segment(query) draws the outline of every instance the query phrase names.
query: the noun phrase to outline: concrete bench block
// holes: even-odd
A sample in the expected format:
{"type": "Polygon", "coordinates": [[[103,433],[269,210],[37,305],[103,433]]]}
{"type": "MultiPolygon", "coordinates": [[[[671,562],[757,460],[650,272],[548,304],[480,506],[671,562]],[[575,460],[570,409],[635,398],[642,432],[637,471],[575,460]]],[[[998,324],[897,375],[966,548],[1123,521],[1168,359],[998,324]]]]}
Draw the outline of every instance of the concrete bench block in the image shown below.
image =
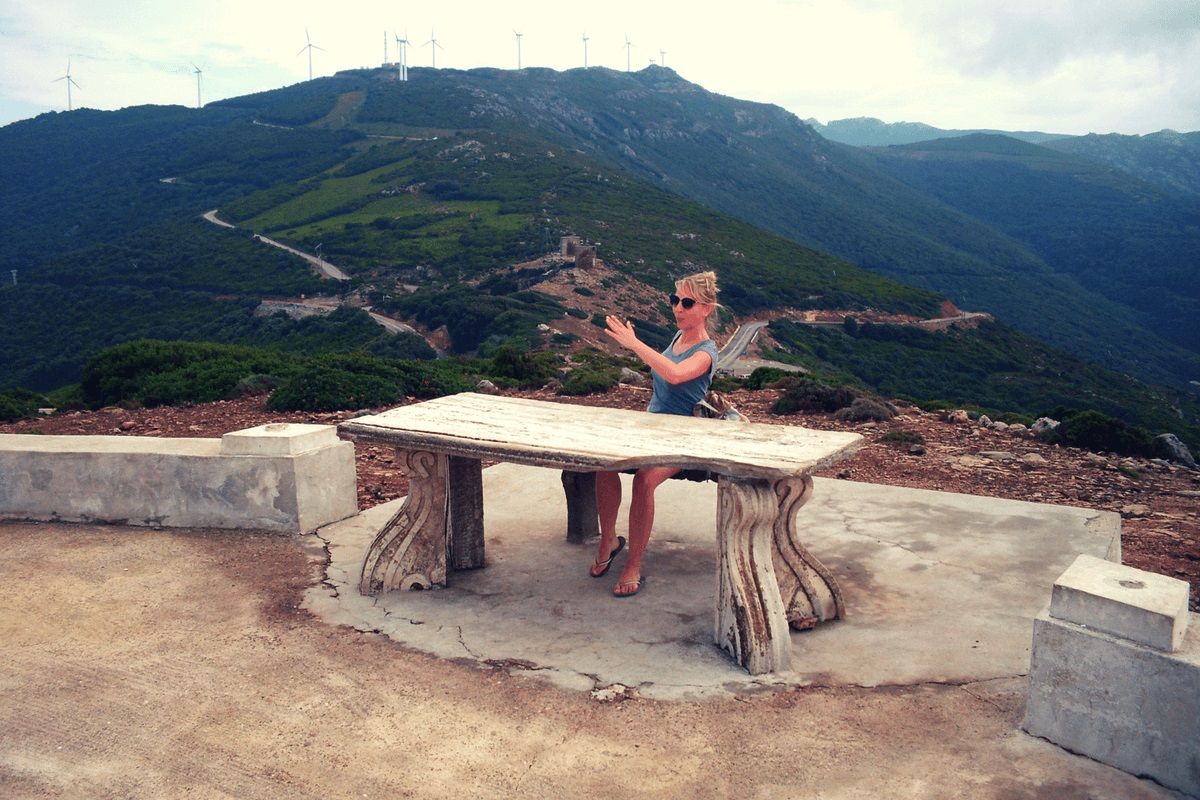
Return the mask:
{"type": "Polygon", "coordinates": [[[1137,776],[1147,776],[1168,787],[1200,798],[1200,631],[1194,624],[1176,653],[1168,653],[1053,617],[1045,611],[1034,620],[1029,696],[1023,728],[1029,733],[1137,776]]]}
{"type": "Polygon", "coordinates": [[[1054,583],[1049,616],[1167,652],[1177,651],[1182,644],[1188,623],[1188,584],[1181,580],[1081,554],[1054,583]]]}
{"type": "Polygon", "coordinates": [[[162,527],[203,527],[259,529],[287,532],[307,532],[358,513],[353,444],[339,440],[333,427],[289,424],[226,434],[225,440],[110,436],[53,436],[0,434],[0,518],[113,523],[162,527]]]}
{"type": "Polygon", "coordinates": [[[221,440],[221,455],[277,456],[292,456],[313,450],[334,445],[339,441],[335,427],[327,425],[292,423],[270,423],[256,427],[224,434],[221,440]]]}

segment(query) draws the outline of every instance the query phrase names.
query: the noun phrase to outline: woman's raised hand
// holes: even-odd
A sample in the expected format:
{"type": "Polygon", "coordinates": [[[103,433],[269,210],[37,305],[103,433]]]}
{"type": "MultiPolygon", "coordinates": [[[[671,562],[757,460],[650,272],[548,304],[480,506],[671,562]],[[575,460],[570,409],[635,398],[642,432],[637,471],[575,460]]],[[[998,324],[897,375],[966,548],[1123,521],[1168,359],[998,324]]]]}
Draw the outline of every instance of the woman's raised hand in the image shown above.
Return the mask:
{"type": "Polygon", "coordinates": [[[620,345],[628,349],[632,349],[639,341],[632,323],[624,321],[617,317],[609,314],[606,318],[606,333],[620,345]]]}

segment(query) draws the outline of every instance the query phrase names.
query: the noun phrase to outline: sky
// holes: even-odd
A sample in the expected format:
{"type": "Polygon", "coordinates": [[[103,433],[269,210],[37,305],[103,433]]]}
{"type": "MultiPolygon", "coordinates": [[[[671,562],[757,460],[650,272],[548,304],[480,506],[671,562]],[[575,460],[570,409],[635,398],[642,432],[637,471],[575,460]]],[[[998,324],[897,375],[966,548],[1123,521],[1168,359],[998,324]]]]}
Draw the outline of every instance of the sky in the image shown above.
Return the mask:
{"type": "Polygon", "coordinates": [[[436,36],[438,68],[517,67],[517,36],[521,32],[521,65],[565,69],[583,66],[585,33],[589,66],[636,70],[658,61],[713,92],[782,106],[803,119],[831,120],[867,116],[890,122],[922,122],[942,128],[987,128],[1077,134],[1200,130],[1200,0],[742,0],[723,4],[673,0],[507,0],[416,0],[412,2],[268,0],[0,0],[0,125],[67,107],[67,69],[73,106],[110,110],[137,104],[197,104],[197,67],[203,103],[297,83],[308,78],[306,35],[311,37],[313,76],[383,63],[386,34],[389,60],[396,59],[395,35],[407,36],[409,66],[431,66],[430,39],[436,36]]]}

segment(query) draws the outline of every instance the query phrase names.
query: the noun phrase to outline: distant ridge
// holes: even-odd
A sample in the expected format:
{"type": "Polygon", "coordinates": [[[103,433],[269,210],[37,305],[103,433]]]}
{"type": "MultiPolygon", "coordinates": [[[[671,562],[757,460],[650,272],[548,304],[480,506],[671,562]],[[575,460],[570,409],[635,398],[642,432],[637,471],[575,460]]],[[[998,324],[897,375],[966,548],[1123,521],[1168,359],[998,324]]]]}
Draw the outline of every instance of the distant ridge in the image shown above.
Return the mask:
{"type": "Polygon", "coordinates": [[[1041,144],[1059,139],[1072,138],[1068,135],[1033,131],[1007,131],[992,129],[942,129],[920,122],[905,122],[887,123],[872,117],[859,117],[831,121],[826,125],[811,117],[804,121],[829,140],[856,146],[883,146],[908,144],[942,138],[947,138],[979,133],[1003,135],[1035,144],[1041,144]]]}

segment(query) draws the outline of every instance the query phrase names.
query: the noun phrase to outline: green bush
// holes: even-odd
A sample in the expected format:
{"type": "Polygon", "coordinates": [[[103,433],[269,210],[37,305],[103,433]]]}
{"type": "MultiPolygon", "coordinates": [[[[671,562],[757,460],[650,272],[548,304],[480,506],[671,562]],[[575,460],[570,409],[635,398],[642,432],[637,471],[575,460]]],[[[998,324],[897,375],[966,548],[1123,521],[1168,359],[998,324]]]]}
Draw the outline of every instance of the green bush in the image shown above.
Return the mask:
{"type": "Polygon", "coordinates": [[[38,408],[48,404],[47,398],[22,389],[12,389],[0,392],[0,421],[7,422],[18,420],[34,414],[38,408]]]}
{"type": "Polygon", "coordinates": [[[574,396],[597,393],[607,391],[618,383],[620,375],[619,369],[612,367],[581,366],[574,369],[568,376],[559,390],[559,394],[574,396]]]}
{"type": "Polygon", "coordinates": [[[1099,452],[1112,452],[1128,456],[1153,456],[1153,436],[1145,429],[1127,424],[1122,421],[1093,410],[1086,410],[1065,418],[1053,433],[1055,440],[1067,445],[1099,452]]]}
{"type": "Polygon", "coordinates": [[[758,367],[749,375],[745,382],[746,389],[758,390],[772,385],[784,378],[795,375],[794,372],[774,367],[758,367]]]}
{"type": "Polygon", "coordinates": [[[778,382],[779,388],[783,389],[783,393],[771,409],[771,413],[779,415],[801,411],[809,413],[830,413],[851,406],[860,395],[852,389],[845,386],[831,386],[806,377],[787,377],[778,382]]]}
{"type": "Polygon", "coordinates": [[[885,421],[893,418],[896,414],[884,404],[866,397],[857,397],[850,406],[836,410],[835,417],[840,420],[855,422],[870,421],[885,421]]]}
{"type": "Polygon", "coordinates": [[[386,333],[367,345],[367,350],[374,355],[387,358],[402,359],[429,360],[435,359],[437,355],[436,351],[420,336],[409,333],[386,333]]]}
{"type": "Polygon", "coordinates": [[[507,345],[499,347],[492,357],[489,375],[493,377],[509,379],[522,387],[542,387],[553,375],[558,360],[552,356],[548,358],[543,354],[535,356],[507,345]]]}
{"type": "Polygon", "coordinates": [[[282,381],[279,377],[267,374],[253,374],[240,379],[234,387],[230,394],[231,399],[267,393],[278,387],[282,381]]]}
{"type": "Polygon", "coordinates": [[[277,371],[291,360],[270,351],[239,346],[175,341],[140,340],[115,346],[96,355],[84,367],[81,389],[84,401],[93,408],[124,402],[149,406],[190,402],[208,402],[228,397],[240,380],[250,375],[277,371]]]}
{"type": "Polygon", "coordinates": [[[398,402],[404,397],[398,384],[378,375],[357,373],[344,370],[310,366],[287,380],[270,396],[267,407],[274,410],[329,411],[347,409],[357,409],[386,405],[398,402]]]}
{"type": "Polygon", "coordinates": [[[883,443],[906,447],[916,444],[925,444],[924,436],[918,432],[904,429],[900,429],[887,432],[880,439],[883,443]]]}

